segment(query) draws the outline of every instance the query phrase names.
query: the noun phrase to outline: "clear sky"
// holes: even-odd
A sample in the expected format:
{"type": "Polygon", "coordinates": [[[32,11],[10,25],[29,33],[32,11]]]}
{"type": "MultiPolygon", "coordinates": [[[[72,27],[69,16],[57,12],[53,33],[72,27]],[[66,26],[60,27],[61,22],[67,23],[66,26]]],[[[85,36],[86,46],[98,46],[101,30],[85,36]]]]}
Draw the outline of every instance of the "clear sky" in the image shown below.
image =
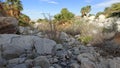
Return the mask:
{"type": "Polygon", "coordinates": [[[33,20],[35,20],[39,18],[43,18],[42,12],[43,13],[51,13],[49,14],[54,15],[58,13],[59,13],[62,8],[66,8],[70,11],[74,13],[76,15],[80,15],[80,9],[85,6],[87,5],[91,5],[92,7],[92,9],[90,13],[93,14],[95,14],[100,11],[103,11],[105,7],[107,7],[114,3],[119,2],[120,2],[120,0],[21,0],[23,5],[24,10],[22,12],[27,15],[33,20]]]}

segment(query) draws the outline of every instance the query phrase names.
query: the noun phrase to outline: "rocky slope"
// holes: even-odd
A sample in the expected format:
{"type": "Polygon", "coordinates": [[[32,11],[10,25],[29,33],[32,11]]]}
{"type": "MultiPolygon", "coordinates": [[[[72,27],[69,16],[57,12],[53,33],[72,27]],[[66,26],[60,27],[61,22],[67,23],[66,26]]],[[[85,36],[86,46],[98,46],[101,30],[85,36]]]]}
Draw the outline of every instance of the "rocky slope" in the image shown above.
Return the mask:
{"type": "Polygon", "coordinates": [[[81,44],[76,40],[74,38],[70,37],[66,34],[62,32],[60,38],[62,41],[62,43],[61,44],[57,44],[55,41],[45,38],[40,38],[39,36],[25,35],[7,34],[1,34],[0,37],[0,68],[119,68],[120,66],[120,57],[115,57],[111,56],[103,57],[101,54],[102,50],[97,50],[97,48],[92,46],[86,46],[81,44]]]}

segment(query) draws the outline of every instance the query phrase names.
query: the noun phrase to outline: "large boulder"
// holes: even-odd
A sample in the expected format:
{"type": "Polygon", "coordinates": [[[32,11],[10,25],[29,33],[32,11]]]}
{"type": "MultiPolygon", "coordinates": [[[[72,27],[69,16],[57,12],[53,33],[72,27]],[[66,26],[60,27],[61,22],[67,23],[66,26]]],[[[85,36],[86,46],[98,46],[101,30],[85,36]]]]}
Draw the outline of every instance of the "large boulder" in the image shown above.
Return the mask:
{"type": "Polygon", "coordinates": [[[15,46],[10,44],[5,44],[1,47],[3,47],[3,57],[7,59],[10,59],[15,58],[20,56],[20,54],[24,53],[24,49],[20,48],[19,46],[15,46]]]}
{"type": "Polygon", "coordinates": [[[21,36],[13,34],[1,34],[0,37],[0,46],[3,51],[2,51],[4,58],[9,59],[15,58],[19,57],[23,52],[24,54],[27,49],[27,51],[31,51],[32,50],[33,42],[32,37],[34,36],[21,36]]]}
{"type": "Polygon", "coordinates": [[[56,44],[56,42],[55,41],[44,38],[38,38],[34,39],[35,41],[34,40],[35,49],[36,49],[38,54],[52,54],[52,51],[54,47],[56,44]]]}
{"type": "Polygon", "coordinates": [[[52,41],[54,40],[50,40],[45,38],[40,38],[37,36],[28,36],[22,35],[8,34],[1,34],[0,37],[0,50],[1,48],[0,52],[3,54],[4,58],[8,59],[12,59],[15,58],[20,57],[21,54],[26,54],[28,52],[33,52],[31,51],[36,50],[36,53],[39,54],[52,54],[53,47],[56,45],[56,42],[52,41]]]}
{"type": "Polygon", "coordinates": [[[18,23],[17,19],[16,19],[12,17],[0,17],[0,34],[5,34],[5,33],[9,34],[16,33],[18,29],[17,26],[18,28],[18,23]]]}

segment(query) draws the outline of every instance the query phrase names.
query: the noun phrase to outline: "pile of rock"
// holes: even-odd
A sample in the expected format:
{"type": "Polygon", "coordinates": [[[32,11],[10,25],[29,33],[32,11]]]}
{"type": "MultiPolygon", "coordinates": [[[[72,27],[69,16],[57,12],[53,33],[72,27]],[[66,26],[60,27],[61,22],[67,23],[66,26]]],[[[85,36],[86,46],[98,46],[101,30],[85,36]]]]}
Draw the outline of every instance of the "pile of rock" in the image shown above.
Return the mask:
{"type": "MultiPolygon", "coordinates": [[[[58,39],[62,41],[60,42],[62,43],[58,44],[54,41],[46,38],[42,38],[42,33],[37,30],[32,29],[29,27],[21,27],[21,25],[18,29],[18,22],[15,18],[7,17],[1,17],[0,20],[0,33],[2,33],[0,36],[0,68],[119,68],[120,66],[120,57],[115,57],[111,56],[103,57],[102,53],[103,54],[107,49],[101,50],[95,50],[99,48],[97,48],[92,46],[85,46],[83,45],[74,38],[70,36],[63,32],[60,33],[60,38],[58,39]],[[19,32],[23,35],[9,34],[5,34],[8,33],[16,33],[18,30],[19,28],[19,32]]],[[[109,48],[109,46],[107,46],[103,48],[109,48]]],[[[119,23],[119,20],[116,21],[119,23]]],[[[108,45],[107,43],[106,45],[108,45]]],[[[112,49],[111,51],[113,51],[112,49]]]]}
{"type": "Polygon", "coordinates": [[[61,44],[58,44],[54,41],[49,39],[43,38],[39,38],[38,36],[20,35],[10,34],[6,34],[0,35],[0,68],[119,68],[120,66],[120,57],[106,57],[108,58],[103,57],[100,55],[100,51],[96,50],[96,47],[88,46],[81,45],[80,43],[76,43],[76,40],[73,40],[74,44],[73,42],[72,44],[70,39],[71,39],[67,34],[63,33],[62,32],[60,39],[62,39],[63,40],[61,44]]]}
{"type": "Polygon", "coordinates": [[[35,35],[39,33],[39,30],[31,27],[30,26],[22,27],[24,26],[19,26],[19,30],[20,34],[27,35],[35,35]]]}

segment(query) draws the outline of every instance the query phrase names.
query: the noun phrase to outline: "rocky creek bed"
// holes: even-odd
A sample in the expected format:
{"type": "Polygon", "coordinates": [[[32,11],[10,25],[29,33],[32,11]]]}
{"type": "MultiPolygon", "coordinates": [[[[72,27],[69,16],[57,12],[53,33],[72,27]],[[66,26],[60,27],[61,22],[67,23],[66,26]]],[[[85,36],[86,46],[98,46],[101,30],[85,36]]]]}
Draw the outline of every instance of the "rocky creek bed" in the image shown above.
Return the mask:
{"type": "MultiPolygon", "coordinates": [[[[0,68],[120,68],[120,46],[111,41],[108,41],[103,44],[99,44],[98,46],[89,46],[83,45],[78,41],[74,38],[67,35],[66,33],[62,32],[61,31],[59,40],[61,40],[61,44],[60,42],[59,44],[52,40],[44,36],[46,35],[42,35],[42,33],[36,30],[33,30],[28,27],[27,28],[21,27],[18,28],[18,22],[15,18],[7,17],[1,17],[0,20],[0,24],[1,24],[0,28],[0,32],[4,34],[0,34],[0,68]],[[22,35],[13,34],[14,33],[17,33],[18,29],[21,34],[22,35]],[[8,33],[12,33],[11,35],[8,33]]],[[[118,22],[119,24],[119,20],[120,20],[119,18],[118,22]]]]}
{"type": "Polygon", "coordinates": [[[102,56],[101,53],[104,50],[98,50],[97,47],[89,46],[82,45],[82,44],[75,39],[73,38],[68,37],[64,32],[60,38],[62,41],[62,43],[61,44],[57,44],[55,41],[45,38],[40,38],[39,36],[25,35],[7,34],[1,34],[0,37],[0,68],[120,68],[120,57],[118,56],[116,57],[108,55],[107,57],[102,56]]]}

